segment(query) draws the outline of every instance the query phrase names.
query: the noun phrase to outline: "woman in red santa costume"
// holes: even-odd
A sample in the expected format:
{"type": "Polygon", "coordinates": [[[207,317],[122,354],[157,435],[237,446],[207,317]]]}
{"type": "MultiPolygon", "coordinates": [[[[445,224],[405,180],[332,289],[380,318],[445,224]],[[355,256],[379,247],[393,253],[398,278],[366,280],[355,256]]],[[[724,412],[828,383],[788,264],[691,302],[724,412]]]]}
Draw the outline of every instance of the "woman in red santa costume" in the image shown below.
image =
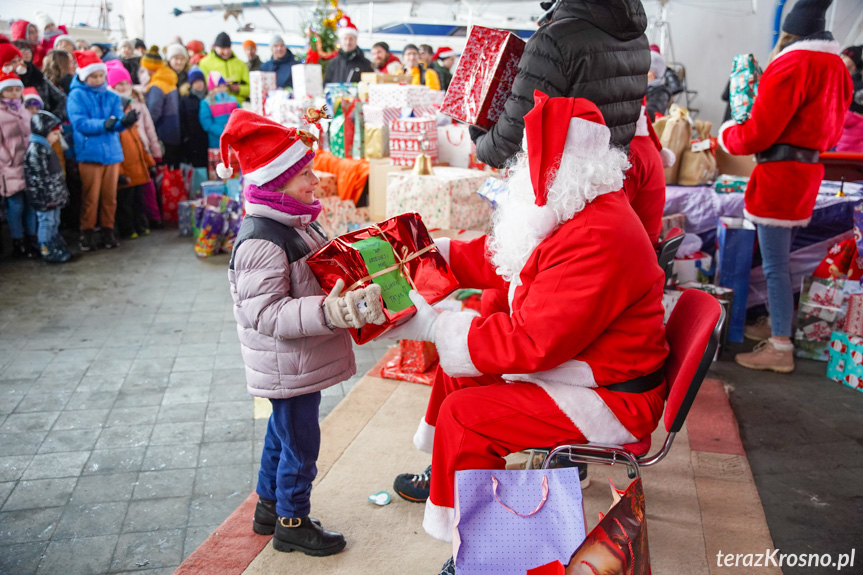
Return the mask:
{"type": "Polygon", "coordinates": [[[756,224],[768,292],[771,335],[757,329],[747,329],[747,338],[764,340],[751,352],[737,355],[735,361],[746,368],[788,373],[794,370],[793,345],[790,340],[794,302],[789,263],[793,228],[809,224],[824,174],[824,167],[819,162],[819,153],[833,148],[842,136],[845,114],[851,104],[852,80],[840,56],[840,46],[825,29],[825,13],[833,0],[799,0],[786,18],[775,54],[762,75],[750,118],[742,125],[730,120],[719,129],[719,143],[727,152],[737,155],[755,154],[757,163],[745,193],[745,217],[756,224]]]}
{"type": "MultiPolygon", "coordinates": [[[[418,314],[391,334],[393,338],[435,342],[441,361],[427,410],[413,441],[418,448],[433,454],[423,527],[432,537],[452,541],[454,471],[461,469],[504,469],[504,455],[524,449],[568,440],[626,444],[648,437],[660,419],[666,394],[663,367],[668,351],[664,335],[662,297],[664,278],[649,240],[621,188],[628,163],[626,153],[610,146],[610,133],[597,106],[585,99],[553,98],[536,91],[534,108],[525,117],[525,148],[510,176],[508,193],[494,214],[492,234],[467,242],[438,240],[438,245],[462,285],[508,290],[511,313],[495,313],[483,318],[468,312],[437,312],[415,292],[411,293],[418,314]]],[[[451,560],[443,572],[452,572],[451,560]]]]}

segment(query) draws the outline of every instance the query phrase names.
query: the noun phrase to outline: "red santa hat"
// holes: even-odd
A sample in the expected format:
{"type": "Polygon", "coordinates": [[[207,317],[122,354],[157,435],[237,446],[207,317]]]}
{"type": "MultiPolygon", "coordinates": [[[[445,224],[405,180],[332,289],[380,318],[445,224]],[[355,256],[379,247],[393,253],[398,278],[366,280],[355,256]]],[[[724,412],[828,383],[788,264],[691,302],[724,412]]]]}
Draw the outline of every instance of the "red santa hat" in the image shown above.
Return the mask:
{"type": "Polygon", "coordinates": [[[535,106],[524,118],[528,160],[531,179],[536,197],[536,205],[541,207],[547,204],[548,192],[563,154],[586,158],[592,158],[605,153],[609,147],[611,134],[598,107],[592,102],[583,98],[551,98],[538,90],[534,92],[535,106]]]}
{"type": "Polygon", "coordinates": [[[225,180],[234,174],[229,162],[229,147],[233,149],[238,159],[245,183],[261,186],[289,173],[288,179],[297,173],[315,157],[311,147],[311,141],[305,139],[305,133],[293,128],[288,128],[247,110],[238,109],[232,112],[220,139],[220,151],[221,161],[217,167],[217,175],[225,180]]]}
{"type": "Polygon", "coordinates": [[[75,51],[74,55],[78,66],[77,75],[80,81],[85,81],[87,77],[95,72],[100,71],[107,73],[107,67],[95,52],[88,51],[75,51]]]}
{"type": "Polygon", "coordinates": [[[4,66],[15,58],[22,58],[21,51],[4,36],[0,41],[0,66],[4,66]]]}
{"type": "Polygon", "coordinates": [[[37,105],[41,108],[43,108],[44,104],[42,99],[38,93],[35,87],[29,87],[24,89],[22,95],[23,101],[25,106],[32,105],[37,105]]]}
{"type": "Polygon", "coordinates": [[[357,27],[353,24],[351,20],[348,16],[344,16],[339,23],[337,32],[340,39],[347,35],[353,35],[354,37],[358,37],[358,31],[357,27]]]}
{"type": "Polygon", "coordinates": [[[450,47],[439,47],[432,57],[432,61],[454,57],[459,54],[450,47]]]}
{"type": "Polygon", "coordinates": [[[23,83],[19,77],[15,74],[11,72],[4,72],[0,71],[0,93],[7,88],[14,87],[19,87],[23,89],[23,83]]]}

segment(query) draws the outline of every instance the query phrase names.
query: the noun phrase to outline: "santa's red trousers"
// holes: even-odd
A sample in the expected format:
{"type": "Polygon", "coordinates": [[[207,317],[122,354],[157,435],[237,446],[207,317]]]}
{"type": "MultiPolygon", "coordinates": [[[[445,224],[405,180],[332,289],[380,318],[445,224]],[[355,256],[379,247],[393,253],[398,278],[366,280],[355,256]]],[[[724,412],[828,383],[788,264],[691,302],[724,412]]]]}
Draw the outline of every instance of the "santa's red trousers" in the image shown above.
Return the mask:
{"type": "Polygon", "coordinates": [[[548,447],[562,442],[586,443],[584,436],[543,389],[531,383],[505,383],[500,377],[486,375],[475,378],[451,378],[438,367],[425,418],[426,423],[435,427],[434,435],[430,498],[431,503],[438,506],[454,508],[454,471],[477,469],[505,469],[505,455],[529,448],[548,447]]]}

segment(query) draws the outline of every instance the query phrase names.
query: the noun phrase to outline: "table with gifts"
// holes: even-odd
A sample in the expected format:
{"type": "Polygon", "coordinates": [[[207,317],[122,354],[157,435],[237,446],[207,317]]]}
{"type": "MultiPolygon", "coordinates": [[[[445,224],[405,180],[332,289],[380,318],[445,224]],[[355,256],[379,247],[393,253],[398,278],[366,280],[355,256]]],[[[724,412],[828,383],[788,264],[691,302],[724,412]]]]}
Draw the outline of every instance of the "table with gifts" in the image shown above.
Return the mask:
{"type": "Polygon", "coordinates": [[[433,175],[417,175],[410,172],[394,172],[387,175],[388,179],[386,205],[387,217],[414,211],[420,214],[428,229],[439,228],[486,230],[489,226],[492,209],[489,203],[482,199],[476,192],[485,185],[488,176],[488,172],[450,167],[435,167],[433,175]]]}

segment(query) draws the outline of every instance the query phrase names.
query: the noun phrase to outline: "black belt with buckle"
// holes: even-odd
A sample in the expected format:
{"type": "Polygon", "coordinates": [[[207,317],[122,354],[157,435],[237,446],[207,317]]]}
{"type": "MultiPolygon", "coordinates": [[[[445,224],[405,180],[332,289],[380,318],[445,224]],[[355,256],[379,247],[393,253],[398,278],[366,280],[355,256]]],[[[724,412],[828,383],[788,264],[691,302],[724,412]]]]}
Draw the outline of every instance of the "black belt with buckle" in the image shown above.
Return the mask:
{"type": "Polygon", "coordinates": [[[819,151],[787,144],[775,144],[763,152],[756,154],[756,160],[758,164],[763,163],[785,161],[794,161],[803,163],[814,164],[819,163],[819,151]]]}
{"type": "Polygon", "coordinates": [[[603,389],[616,392],[631,393],[644,393],[652,390],[660,386],[665,380],[665,366],[648,375],[638,377],[631,380],[600,387],[603,389]]]}

